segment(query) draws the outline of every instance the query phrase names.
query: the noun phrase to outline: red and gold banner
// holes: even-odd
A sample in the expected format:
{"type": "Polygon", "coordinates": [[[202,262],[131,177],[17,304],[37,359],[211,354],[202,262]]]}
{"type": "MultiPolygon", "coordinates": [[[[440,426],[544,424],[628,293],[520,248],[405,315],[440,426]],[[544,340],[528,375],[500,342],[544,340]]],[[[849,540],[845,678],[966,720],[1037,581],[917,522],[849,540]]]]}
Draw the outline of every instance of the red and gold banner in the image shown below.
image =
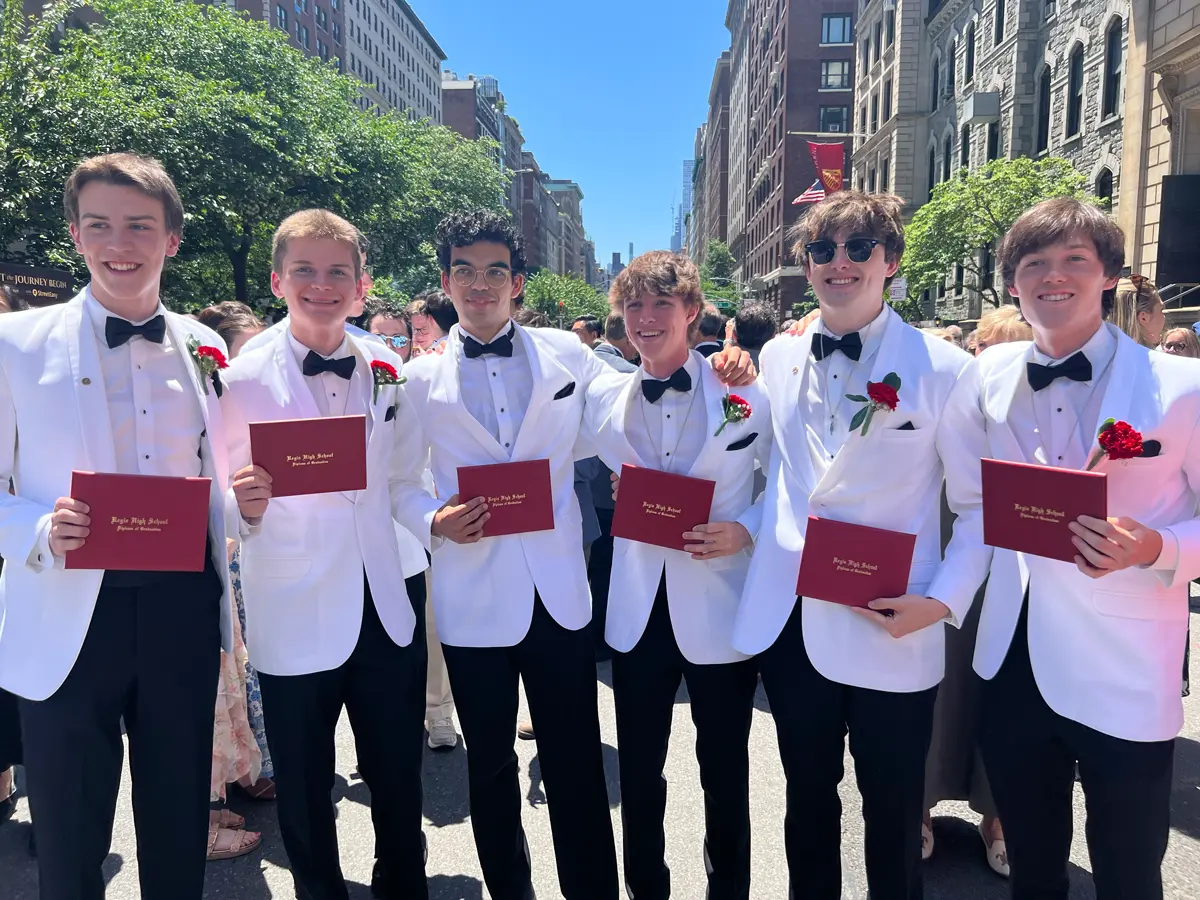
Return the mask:
{"type": "Polygon", "coordinates": [[[843,142],[831,143],[815,143],[809,140],[808,144],[818,177],[827,194],[842,190],[844,173],[845,151],[843,142]]]}

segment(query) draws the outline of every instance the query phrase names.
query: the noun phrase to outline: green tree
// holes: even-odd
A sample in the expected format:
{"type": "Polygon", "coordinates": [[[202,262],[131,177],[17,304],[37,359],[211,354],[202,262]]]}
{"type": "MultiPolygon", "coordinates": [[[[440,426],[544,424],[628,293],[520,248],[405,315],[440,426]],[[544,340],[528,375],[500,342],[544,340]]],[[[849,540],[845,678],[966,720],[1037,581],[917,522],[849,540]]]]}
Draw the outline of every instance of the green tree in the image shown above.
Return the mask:
{"type": "Polygon", "coordinates": [[[1055,197],[1069,196],[1100,204],[1099,200],[1088,193],[1085,178],[1068,160],[1052,157],[1036,160],[1022,158],[994,161],[974,172],[950,179],[935,187],[932,199],[917,210],[906,230],[906,245],[902,270],[908,281],[908,296],[916,297],[926,290],[936,287],[956,265],[961,265],[965,284],[955,285],[977,296],[983,296],[994,306],[1000,306],[1002,297],[991,283],[982,284],[981,251],[988,247],[993,254],[1000,239],[1022,213],[1038,202],[1055,197]]]}
{"type": "MultiPolygon", "coordinates": [[[[63,179],[78,157],[124,148],[159,157],[178,183],[187,214],[184,246],[164,280],[164,296],[183,309],[225,298],[270,303],[267,281],[270,232],[283,217],[303,207],[326,206],[351,220],[372,239],[371,262],[382,273],[428,267],[427,243],[438,220],[449,211],[470,207],[504,208],[504,179],[490,161],[488,144],[466,141],[444,128],[355,108],[359,86],[327,63],[305,57],[288,46],[286,34],[220,6],[168,0],[93,0],[104,23],[89,30],[68,29],[59,46],[44,25],[29,26],[7,8],[0,43],[0,73],[30,63],[14,84],[3,82],[4,100],[17,111],[0,113],[0,150],[38,165],[0,167],[0,196],[8,200],[0,231],[0,247],[19,241],[29,259],[78,266],[56,207],[63,179]]],[[[75,6],[74,0],[60,0],[47,11],[47,21],[61,21],[75,6]]]]}
{"type": "Polygon", "coordinates": [[[611,310],[607,300],[601,293],[581,279],[568,275],[557,275],[545,269],[528,278],[525,289],[526,304],[547,315],[556,326],[567,327],[573,319],[581,315],[592,314],[603,320],[611,310]]]}
{"type": "Polygon", "coordinates": [[[704,262],[700,269],[702,291],[707,299],[714,302],[728,311],[736,308],[741,299],[742,293],[741,288],[731,278],[736,262],[726,243],[715,239],[707,244],[704,262]]]}

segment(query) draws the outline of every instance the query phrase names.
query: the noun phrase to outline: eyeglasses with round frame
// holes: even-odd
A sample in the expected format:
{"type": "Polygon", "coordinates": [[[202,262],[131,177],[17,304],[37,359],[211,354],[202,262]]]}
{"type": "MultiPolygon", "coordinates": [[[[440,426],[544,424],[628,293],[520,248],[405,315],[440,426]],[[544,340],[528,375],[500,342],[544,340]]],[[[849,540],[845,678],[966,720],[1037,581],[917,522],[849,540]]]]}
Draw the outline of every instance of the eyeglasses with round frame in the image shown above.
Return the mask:
{"type": "MultiPolygon", "coordinates": [[[[467,264],[452,266],[451,273],[451,279],[461,287],[472,287],[476,282],[480,273],[475,267],[467,264]]],[[[511,273],[508,268],[501,266],[490,266],[483,270],[484,281],[490,288],[502,288],[508,283],[511,273]]]]}

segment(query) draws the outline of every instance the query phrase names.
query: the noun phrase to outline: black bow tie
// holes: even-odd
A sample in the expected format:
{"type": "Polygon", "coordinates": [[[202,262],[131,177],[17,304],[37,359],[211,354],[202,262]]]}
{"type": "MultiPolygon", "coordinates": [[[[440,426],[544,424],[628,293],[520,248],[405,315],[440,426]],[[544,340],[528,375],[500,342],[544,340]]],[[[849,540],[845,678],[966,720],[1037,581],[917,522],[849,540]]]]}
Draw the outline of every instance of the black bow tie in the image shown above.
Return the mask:
{"type": "Polygon", "coordinates": [[[669,388],[682,393],[692,390],[692,379],[684,367],[677,369],[667,380],[643,379],[641,383],[642,392],[647,401],[653,404],[658,402],[669,388]]]}
{"type": "Polygon", "coordinates": [[[305,376],[314,376],[327,372],[331,372],[346,380],[351,378],[356,366],[356,357],[351,355],[339,359],[325,358],[310,349],[303,362],[302,371],[305,376]]]}
{"type": "Polygon", "coordinates": [[[839,339],[819,332],[813,334],[812,343],[812,352],[815,359],[819,361],[829,356],[835,351],[840,351],[848,358],[855,361],[859,360],[862,352],[862,342],[858,332],[851,332],[839,339]]]}
{"type": "Polygon", "coordinates": [[[1065,377],[1073,381],[1082,382],[1091,381],[1093,372],[1091,363],[1082,351],[1076,353],[1061,364],[1053,366],[1046,366],[1031,362],[1027,363],[1027,378],[1033,391],[1039,391],[1050,385],[1056,378],[1065,377]]]}
{"type": "Polygon", "coordinates": [[[468,335],[463,334],[464,352],[467,359],[474,359],[489,354],[511,358],[513,351],[513,330],[511,327],[505,334],[486,344],[480,342],[468,335]]]}
{"type": "Polygon", "coordinates": [[[126,343],[135,335],[140,335],[147,340],[161,344],[164,339],[166,330],[165,317],[160,313],[141,325],[136,325],[122,318],[111,316],[107,317],[105,324],[105,337],[110,350],[126,343]]]}

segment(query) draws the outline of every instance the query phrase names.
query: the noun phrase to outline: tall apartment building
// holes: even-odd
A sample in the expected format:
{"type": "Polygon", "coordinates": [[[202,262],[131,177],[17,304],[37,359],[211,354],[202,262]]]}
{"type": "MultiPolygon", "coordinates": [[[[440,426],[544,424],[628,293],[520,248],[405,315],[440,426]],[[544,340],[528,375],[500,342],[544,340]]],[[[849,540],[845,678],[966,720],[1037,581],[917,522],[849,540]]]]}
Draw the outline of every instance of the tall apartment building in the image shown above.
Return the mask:
{"type": "MultiPolygon", "coordinates": [[[[442,74],[442,120],[445,125],[469,140],[479,140],[486,137],[496,142],[497,146],[493,151],[493,157],[498,167],[504,164],[504,140],[501,121],[501,114],[485,93],[485,80],[478,79],[473,74],[462,80],[454,72],[447,70],[442,74]]],[[[491,86],[495,84],[495,79],[486,79],[491,86]]]]}
{"type": "MultiPolygon", "coordinates": [[[[235,0],[227,5],[249,14],[251,18],[266,22],[286,33],[292,46],[307,55],[336,63],[340,72],[351,73],[350,60],[351,47],[347,16],[350,0],[235,0]]],[[[370,103],[360,98],[360,107],[365,109],[370,103]]],[[[364,85],[364,98],[371,89],[364,85]]]]}
{"type": "Polygon", "coordinates": [[[788,315],[793,304],[804,300],[806,284],[802,268],[794,262],[784,236],[804,209],[791,204],[817,178],[807,141],[847,136],[852,95],[855,0],[749,0],[727,18],[734,44],[731,51],[730,152],[729,234],[739,266],[738,280],[754,284],[760,299],[774,305],[780,318],[788,315]],[[736,159],[735,144],[742,139],[731,130],[745,121],[746,156],[743,163],[736,159]],[[744,96],[737,91],[741,77],[747,82],[744,96]],[[744,180],[743,191],[735,193],[732,186],[744,180]],[[744,172],[734,172],[734,165],[744,166],[744,172]],[[740,59],[738,41],[745,41],[740,59]]]}
{"type": "Polygon", "coordinates": [[[580,186],[571,180],[547,178],[543,183],[546,190],[550,193],[561,212],[562,232],[562,266],[561,273],[587,280],[585,268],[588,262],[585,258],[583,245],[586,239],[582,219],[582,203],[584,196],[580,186]]]}
{"type": "Polygon", "coordinates": [[[730,33],[730,77],[727,200],[728,211],[727,238],[736,265],[731,276],[740,283],[746,280],[745,276],[746,180],[746,168],[748,136],[748,79],[750,66],[749,27],[747,19],[749,12],[749,0],[730,0],[724,24],[730,33]]]}
{"type": "MultiPolygon", "coordinates": [[[[1130,4],[1127,0],[1034,0],[868,0],[862,12],[857,36],[858,76],[855,102],[857,130],[853,167],[853,185],[869,190],[890,190],[907,199],[909,215],[930,197],[933,187],[963,168],[973,169],[999,158],[1054,156],[1066,158],[1087,176],[1093,192],[1116,205],[1120,202],[1130,4]]],[[[976,289],[957,290],[958,272],[948,274],[948,283],[924,299],[926,312],[954,320],[975,320],[982,314],[982,301],[976,289]]],[[[979,250],[980,279],[996,279],[993,247],[979,250]]]]}
{"type": "Polygon", "coordinates": [[[709,94],[709,110],[705,125],[698,131],[696,173],[694,179],[694,226],[691,242],[691,256],[703,264],[709,242],[713,240],[728,241],[729,185],[731,54],[728,50],[722,53],[716,64],[709,94]]]}
{"type": "Polygon", "coordinates": [[[704,242],[703,237],[706,230],[707,206],[707,195],[705,187],[708,180],[707,161],[704,155],[708,122],[697,128],[694,147],[695,160],[692,175],[692,190],[693,200],[692,211],[685,224],[684,246],[689,256],[699,264],[703,261],[704,242]]]}

